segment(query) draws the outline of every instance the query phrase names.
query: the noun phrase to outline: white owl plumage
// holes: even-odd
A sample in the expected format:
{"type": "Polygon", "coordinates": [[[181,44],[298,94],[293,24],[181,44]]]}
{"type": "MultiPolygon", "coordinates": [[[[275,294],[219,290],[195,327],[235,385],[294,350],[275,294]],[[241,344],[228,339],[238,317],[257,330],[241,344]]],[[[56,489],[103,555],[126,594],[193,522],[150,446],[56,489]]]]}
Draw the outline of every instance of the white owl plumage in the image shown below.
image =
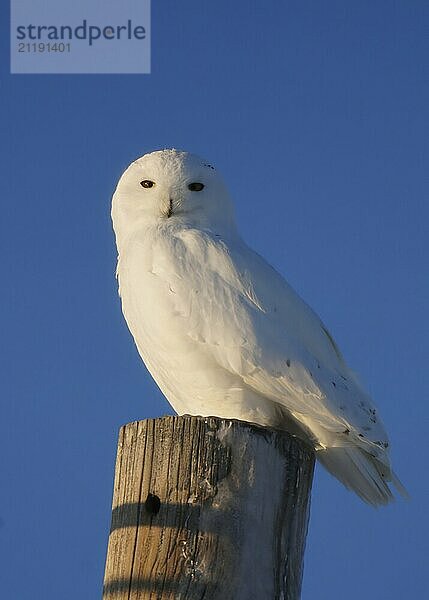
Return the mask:
{"type": "Polygon", "coordinates": [[[261,257],[247,246],[237,232],[232,205],[226,187],[216,170],[204,160],[189,153],[172,149],[153,152],[134,161],[122,175],[113,196],[112,215],[118,250],[117,273],[123,312],[142,359],[163,393],[177,413],[239,419],[286,430],[304,439],[315,448],[317,458],[330,472],[367,502],[375,505],[386,504],[393,498],[388,482],[393,482],[401,493],[406,493],[391,469],[387,435],[371,400],[345,362],[331,335],[319,318],[278,273],[261,257]]]}

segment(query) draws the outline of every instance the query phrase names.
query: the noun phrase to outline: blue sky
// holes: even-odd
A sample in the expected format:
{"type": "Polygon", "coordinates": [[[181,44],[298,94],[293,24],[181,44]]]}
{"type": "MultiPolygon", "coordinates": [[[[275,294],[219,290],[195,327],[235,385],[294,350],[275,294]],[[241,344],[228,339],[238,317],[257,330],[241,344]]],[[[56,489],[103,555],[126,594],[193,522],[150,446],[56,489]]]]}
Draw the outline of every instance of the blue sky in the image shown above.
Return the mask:
{"type": "Polygon", "coordinates": [[[114,276],[116,255],[110,220],[110,198],[119,174],[132,159],[150,150],[174,146],[203,155],[217,166],[231,187],[242,235],[280,271],[327,323],[351,365],[367,384],[390,432],[393,462],[413,498],[376,511],[361,502],[318,467],[315,477],[302,600],[421,598],[427,591],[427,475],[429,406],[428,331],[428,49],[429,6],[425,1],[371,1],[203,2],[166,0],[153,6],[153,73],[145,76],[9,76],[8,15],[2,7],[0,114],[1,118],[2,212],[0,237],[3,281],[1,338],[2,398],[0,533],[1,588],[5,599],[88,600],[99,597],[107,542],[117,433],[122,423],[172,412],[141,363],[121,315],[114,276]]]}

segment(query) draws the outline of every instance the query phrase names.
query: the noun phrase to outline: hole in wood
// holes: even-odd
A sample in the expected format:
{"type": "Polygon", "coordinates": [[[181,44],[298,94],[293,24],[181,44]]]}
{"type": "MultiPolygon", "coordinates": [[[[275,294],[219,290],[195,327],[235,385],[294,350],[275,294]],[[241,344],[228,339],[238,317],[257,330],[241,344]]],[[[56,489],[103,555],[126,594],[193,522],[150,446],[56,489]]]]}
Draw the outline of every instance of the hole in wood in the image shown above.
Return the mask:
{"type": "Polygon", "coordinates": [[[149,493],[145,502],[145,508],[147,512],[153,515],[156,515],[159,511],[161,506],[161,502],[159,497],[151,493],[149,493]]]}

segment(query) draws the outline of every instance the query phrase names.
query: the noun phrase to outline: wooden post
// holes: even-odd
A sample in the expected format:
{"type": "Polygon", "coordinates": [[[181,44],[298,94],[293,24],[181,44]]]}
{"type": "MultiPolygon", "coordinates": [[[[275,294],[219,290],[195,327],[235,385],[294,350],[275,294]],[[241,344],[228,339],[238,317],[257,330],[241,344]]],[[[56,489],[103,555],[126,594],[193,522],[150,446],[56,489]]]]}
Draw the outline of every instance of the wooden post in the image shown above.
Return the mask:
{"type": "Polygon", "coordinates": [[[103,600],[299,600],[301,585],[303,557],[309,513],[310,495],[314,464],[314,453],[300,441],[286,433],[239,421],[210,417],[168,417],[131,423],[120,429],[114,487],[112,521],[106,563],[103,600]]]}

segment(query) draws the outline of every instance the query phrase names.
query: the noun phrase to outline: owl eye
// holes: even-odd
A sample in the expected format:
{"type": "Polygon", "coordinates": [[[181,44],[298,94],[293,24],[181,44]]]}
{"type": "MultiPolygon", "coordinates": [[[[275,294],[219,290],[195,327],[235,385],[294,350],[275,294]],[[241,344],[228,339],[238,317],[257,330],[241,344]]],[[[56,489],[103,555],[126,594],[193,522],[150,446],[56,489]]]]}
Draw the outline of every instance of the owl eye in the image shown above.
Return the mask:
{"type": "Polygon", "coordinates": [[[149,180],[144,180],[140,182],[140,185],[145,188],[151,188],[156,184],[153,181],[149,180]]]}
{"type": "Polygon", "coordinates": [[[204,186],[205,185],[199,182],[193,182],[188,185],[188,189],[191,191],[199,191],[203,190],[204,186]]]}

